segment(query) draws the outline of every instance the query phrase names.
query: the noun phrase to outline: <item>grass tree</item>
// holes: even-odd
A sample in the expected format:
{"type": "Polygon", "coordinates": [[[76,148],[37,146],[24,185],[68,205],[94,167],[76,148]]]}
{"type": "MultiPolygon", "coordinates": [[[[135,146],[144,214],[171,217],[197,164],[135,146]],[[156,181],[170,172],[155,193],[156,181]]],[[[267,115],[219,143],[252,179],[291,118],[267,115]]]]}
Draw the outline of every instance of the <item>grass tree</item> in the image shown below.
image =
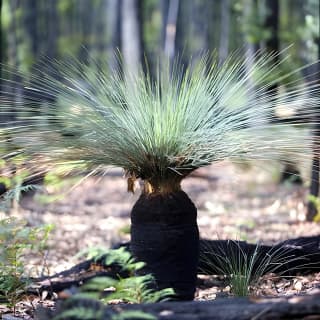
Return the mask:
{"type": "MultiPolygon", "coordinates": [[[[74,60],[64,63],[54,62],[47,74],[40,67],[25,87],[25,93],[19,97],[3,92],[1,115],[10,115],[14,120],[7,124],[1,138],[15,145],[15,154],[35,156],[34,166],[38,168],[41,162],[59,165],[69,163],[83,168],[95,170],[111,166],[123,168],[128,181],[128,190],[133,191],[136,179],[142,181],[141,194],[131,212],[131,251],[137,259],[147,263],[143,271],[153,273],[158,288],[173,287],[178,299],[192,299],[194,295],[199,251],[199,236],[196,207],[181,187],[181,182],[195,169],[226,159],[244,159],[253,161],[271,159],[287,161],[288,154],[309,157],[311,153],[312,136],[306,132],[312,130],[312,121],[305,121],[317,112],[319,101],[316,96],[320,91],[316,85],[299,83],[292,80],[288,89],[277,94],[267,90],[274,80],[293,79],[292,74],[283,75],[281,65],[285,59],[274,65],[271,55],[258,54],[252,63],[248,64],[243,57],[231,56],[220,66],[211,55],[193,62],[186,68],[176,63],[171,71],[167,66],[160,67],[155,78],[142,72],[125,80],[119,71],[108,72],[99,67],[82,65],[74,60]],[[275,109],[280,106],[284,110],[292,112],[288,121],[277,123],[275,109]],[[300,112],[293,112],[298,104],[301,108],[300,112]]],[[[6,70],[15,73],[19,71],[6,70]]]]}

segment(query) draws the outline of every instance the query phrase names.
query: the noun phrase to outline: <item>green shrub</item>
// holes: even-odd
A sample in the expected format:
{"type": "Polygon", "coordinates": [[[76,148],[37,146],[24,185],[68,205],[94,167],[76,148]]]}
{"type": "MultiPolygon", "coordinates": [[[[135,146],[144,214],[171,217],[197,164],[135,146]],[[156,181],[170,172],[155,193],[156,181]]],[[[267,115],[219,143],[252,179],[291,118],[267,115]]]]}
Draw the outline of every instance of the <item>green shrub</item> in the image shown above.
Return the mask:
{"type": "Polygon", "coordinates": [[[174,296],[174,291],[170,288],[159,290],[154,290],[155,282],[153,277],[151,274],[137,275],[145,265],[145,263],[137,261],[132,257],[131,253],[127,251],[123,246],[118,249],[104,251],[100,248],[96,249],[90,249],[87,256],[92,257],[92,253],[95,252],[94,260],[104,259],[105,265],[116,265],[120,267],[122,272],[125,271],[129,276],[125,278],[118,277],[118,279],[114,279],[110,277],[96,277],[81,287],[81,293],[77,296],[82,297],[96,298],[106,303],[112,300],[117,299],[125,302],[138,303],[148,303],[152,302],[163,301],[174,296]]]}
{"type": "MultiPolygon", "coordinates": [[[[60,310],[56,310],[58,314],[52,320],[62,320],[66,319],[79,320],[98,320],[103,319],[104,311],[98,301],[106,303],[116,299],[123,302],[138,303],[147,303],[163,301],[174,295],[173,290],[169,288],[155,291],[153,288],[154,278],[150,274],[138,276],[136,274],[146,265],[142,262],[137,262],[132,256],[123,246],[118,249],[110,250],[99,248],[90,248],[79,253],[79,256],[84,255],[96,261],[103,261],[105,265],[116,265],[120,268],[120,272],[126,272],[129,277],[116,279],[109,277],[96,277],[89,281],[81,287],[81,292],[74,295],[65,301],[60,310]]],[[[140,311],[127,311],[116,314],[110,311],[110,320],[153,320],[157,319],[153,315],[140,311]]]]}
{"type": "Polygon", "coordinates": [[[45,248],[49,233],[52,229],[52,225],[48,225],[37,227],[29,227],[26,222],[12,217],[8,218],[0,219],[0,299],[10,307],[14,307],[24,293],[29,281],[26,272],[23,259],[30,250],[35,250],[39,253],[43,252],[45,248]]]}

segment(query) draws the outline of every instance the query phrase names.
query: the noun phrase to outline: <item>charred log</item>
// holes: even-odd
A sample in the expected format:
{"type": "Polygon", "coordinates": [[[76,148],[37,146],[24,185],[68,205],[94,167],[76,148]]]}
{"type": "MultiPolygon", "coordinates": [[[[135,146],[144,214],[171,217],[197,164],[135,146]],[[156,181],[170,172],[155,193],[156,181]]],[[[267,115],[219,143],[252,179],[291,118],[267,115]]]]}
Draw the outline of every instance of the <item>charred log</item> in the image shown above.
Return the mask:
{"type": "MultiPolygon", "coordinates": [[[[248,320],[253,319],[266,320],[283,319],[281,320],[316,319],[320,319],[320,293],[307,296],[253,300],[243,298],[217,299],[213,301],[199,302],[172,302],[145,304],[127,304],[108,306],[104,306],[100,303],[94,300],[82,299],[69,300],[59,303],[55,311],[44,309],[38,310],[37,319],[42,320],[52,319],[56,316],[60,315],[64,311],[79,307],[86,308],[91,311],[90,314],[99,313],[99,319],[104,320],[111,319],[112,316],[122,314],[127,311],[141,311],[153,315],[155,319],[176,320],[188,320],[192,319],[211,320],[248,320]]],[[[79,320],[82,318],[73,316],[60,318],[67,320],[79,320]]],[[[144,319],[141,317],[126,317],[126,319],[144,319]]]]}
{"type": "MultiPolygon", "coordinates": [[[[259,253],[255,260],[255,266],[265,262],[264,257],[267,255],[281,256],[281,262],[273,272],[286,276],[291,276],[299,274],[306,274],[320,271],[320,236],[314,236],[312,237],[301,237],[284,241],[272,246],[264,245],[250,244],[244,241],[222,240],[200,240],[200,260],[198,266],[197,273],[214,274],[221,275],[221,269],[217,268],[221,262],[218,258],[222,253],[226,256],[231,255],[245,255],[249,261],[257,249],[259,253]]],[[[103,257],[98,261],[88,260],[79,264],[68,270],[61,272],[50,277],[44,277],[33,280],[33,284],[29,287],[29,292],[34,293],[41,292],[45,290],[52,293],[61,291],[69,288],[73,286],[79,286],[96,276],[108,276],[116,278],[120,275],[122,278],[128,275],[116,265],[104,265],[105,257],[103,257]]],[[[171,268],[170,263],[174,263],[174,261],[166,261],[166,267],[171,268]]],[[[126,243],[121,245],[130,248],[130,244],[126,243]]],[[[265,273],[271,270],[266,268],[265,273]]],[[[174,264],[173,269],[177,268],[174,264]]],[[[166,270],[167,274],[170,269],[166,270]]],[[[192,281],[196,281],[192,277],[192,281]]],[[[159,272],[160,276],[163,275],[159,272]]]]}

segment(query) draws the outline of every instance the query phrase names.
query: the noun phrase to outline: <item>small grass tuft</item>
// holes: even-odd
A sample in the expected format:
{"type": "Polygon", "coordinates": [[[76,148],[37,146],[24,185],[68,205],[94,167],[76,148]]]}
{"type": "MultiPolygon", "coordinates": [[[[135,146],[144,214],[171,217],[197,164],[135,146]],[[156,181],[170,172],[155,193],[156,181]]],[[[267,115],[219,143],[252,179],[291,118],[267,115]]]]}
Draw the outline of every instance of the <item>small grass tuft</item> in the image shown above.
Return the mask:
{"type": "MultiPolygon", "coordinates": [[[[225,276],[228,280],[231,288],[231,292],[236,296],[244,297],[253,293],[262,276],[268,273],[277,273],[277,271],[287,263],[302,259],[293,257],[290,253],[293,249],[282,247],[276,247],[272,248],[266,252],[261,245],[257,244],[252,252],[245,252],[239,241],[231,241],[231,239],[226,247],[219,247],[218,250],[214,250],[208,246],[200,258],[209,266],[214,263],[211,267],[218,273],[225,276]]],[[[291,270],[281,271],[279,275],[289,272],[291,270]]],[[[207,273],[205,269],[203,273],[207,273]]]]}

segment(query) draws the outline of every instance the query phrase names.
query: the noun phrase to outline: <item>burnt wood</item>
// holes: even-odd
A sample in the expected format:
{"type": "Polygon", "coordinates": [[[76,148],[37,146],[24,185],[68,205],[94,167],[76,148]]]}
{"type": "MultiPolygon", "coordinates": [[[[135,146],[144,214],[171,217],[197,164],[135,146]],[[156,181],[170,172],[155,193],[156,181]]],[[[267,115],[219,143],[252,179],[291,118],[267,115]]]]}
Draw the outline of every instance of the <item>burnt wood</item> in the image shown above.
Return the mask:
{"type": "MultiPolygon", "coordinates": [[[[320,319],[320,293],[316,293],[308,296],[296,296],[285,298],[273,298],[256,300],[252,300],[245,298],[219,298],[212,301],[198,302],[172,302],[145,304],[121,304],[108,306],[104,306],[97,301],[85,299],[68,300],[58,303],[56,310],[54,311],[42,308],[37,311],[37,320],[44,320],[51,319],[66,310],[78,307],[84,307],[92,311],[102,312],[101,320],[109,320],[114,315],[120,315],[127,311],[141,311],[153,315],[155,319],[164,320],[254,320],[272,320],[279,319],[283,320],[320,319]]],[[[63,317],[64,320],[80,320],[80,317],[63,317]]],[[[134,320],[144,319],[141,317],[132,317],[125,318],[129,320],[134,320]]]]}
{"type": "Polygon", "coordinates": [[[155,290],[166,288],[174,288],[176,300],[193,300],[196,287],[198,259],[199,255],[199,233],[197,225],[197,210],[192,202],[185,192],[181,191],[177,191],[169,194],[152,194],[150,195],[142,194],[134,206],[131,213],[131,237],[130,250],[135,258],[146,263],[145,267],[141,270],[141,274],[145,274],[149,273],[153,275],[155,280],[155,290]]]}
{"type": "MultiPolygon", "coordinates": [[[[320,272],[320,236],[314,236],[310,237],[301,237],[284,241],[272,246],[262,245],[258,245],[258,249],[256,244],[250,244],[244,241],[222,240],[200,240],[200,260],[198,266],[198,273],[213,274],[222,274],[218,267],[219,263],[217,256],[223,253],[225,256],[233,254],[239,255],[239,251],[246,256],[249,261],[256,249],[260,251],[258,256],[257,254],[256,265],[263,263],[265,256],[274,253],[281,255],[285,263],[279,264],[273,272],[286,276],[292,276],[298,274],[305,274],[315,272],[320,272]]],[[[104,265],[105,258],[103,256],[100,260],[94,261],[93,259],[85,261],[75,266],[70,269],[56,274],[52,276],[33,279],[32,284],[29,288],[29,293],[41,292],[45,290],[52,293],[61,291],[69,288],[73,286],[77,287],[96,276],[108,276],[116,278],[120,275],[122,277],[127,277],[126,273],[117,265],[104,265]]],[[[129,249],[131,243],[128,243],[117,246],[124,246],[129,249]]],[[[271,270],[265,269],[266,273],[271,270]]]]}

